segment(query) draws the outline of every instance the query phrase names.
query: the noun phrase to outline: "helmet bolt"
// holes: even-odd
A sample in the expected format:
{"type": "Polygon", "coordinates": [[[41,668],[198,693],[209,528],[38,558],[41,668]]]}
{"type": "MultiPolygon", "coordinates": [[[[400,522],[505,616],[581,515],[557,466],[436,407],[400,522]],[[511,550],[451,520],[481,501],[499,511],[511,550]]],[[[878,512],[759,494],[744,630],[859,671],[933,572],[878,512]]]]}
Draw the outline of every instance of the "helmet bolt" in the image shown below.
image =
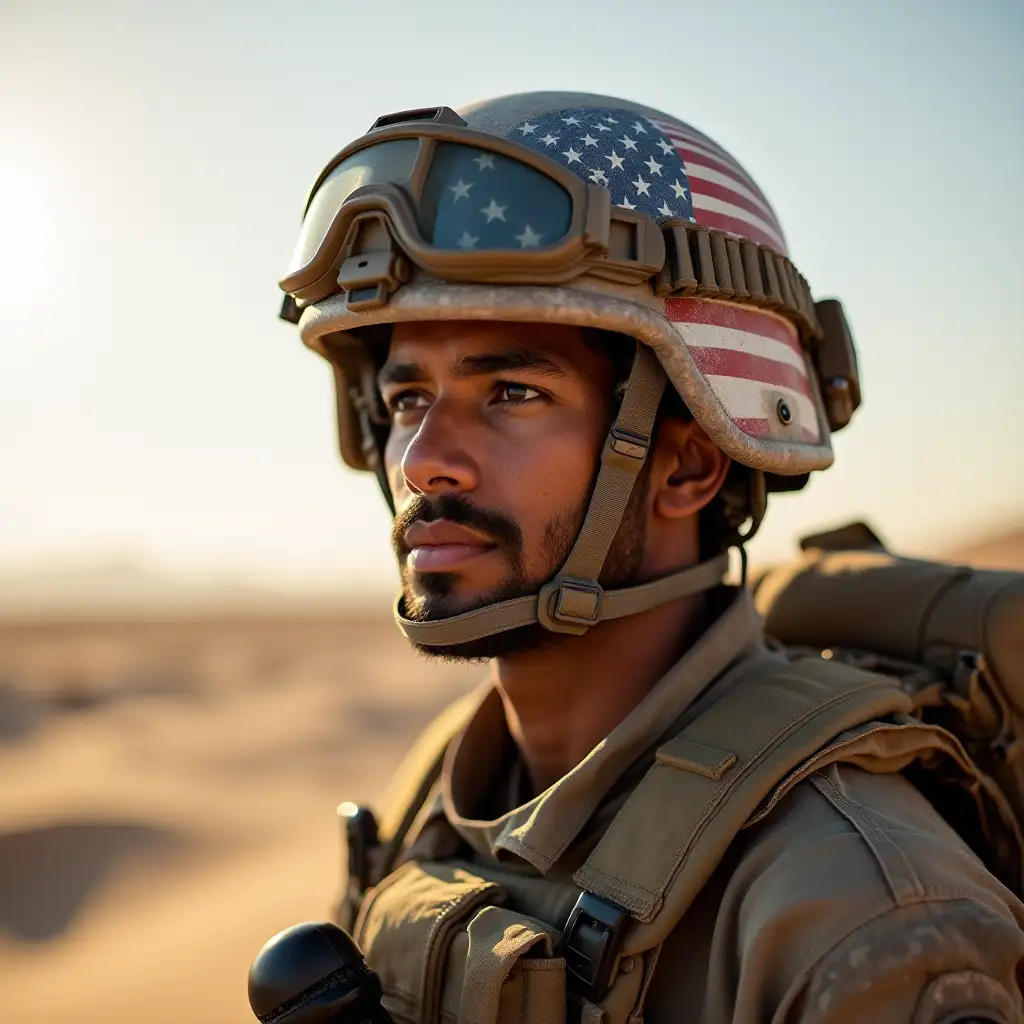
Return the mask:
{"type": "Polygon", "coordinates": [[[777,415],[782,424],[787,425],[792,421],[792,412],[790,406],[784,399],[780,399],[777,404],[777,415]]]}

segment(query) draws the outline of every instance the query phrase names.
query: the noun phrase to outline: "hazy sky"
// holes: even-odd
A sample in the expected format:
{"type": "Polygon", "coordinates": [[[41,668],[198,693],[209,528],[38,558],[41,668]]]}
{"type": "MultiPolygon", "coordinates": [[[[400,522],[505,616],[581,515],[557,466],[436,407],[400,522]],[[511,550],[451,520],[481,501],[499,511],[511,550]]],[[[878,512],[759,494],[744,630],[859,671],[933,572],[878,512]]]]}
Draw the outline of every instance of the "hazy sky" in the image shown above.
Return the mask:
{"type": "Polygon", "coordinates": [[[778,554],[804,528],[854,515],[869,515],[897,545],[919,549],[1024,518],[1024,315],[1021,307],[1024,4],[1017,2],[686,2],[399,0],[141,2],[0,0],[0,565],[120,553],[191,571],[228,567],[276,577],[353,585],[393,577],[386,508],[371,477],[351,473],[336,458],[329,368],[299,344],[294,328],[276,320],[277,279],[291,253],[306,186],[333,154],[385,112],[544,88],[608,92],[663,108],[715,137],[744,163],[770,198],[787,232],[791,253],[818,296],[841,296],[857,337],[866,401],[851,427],[836,439],[837,464],[799,495],[774,499],[754,555],[778,554]]]}

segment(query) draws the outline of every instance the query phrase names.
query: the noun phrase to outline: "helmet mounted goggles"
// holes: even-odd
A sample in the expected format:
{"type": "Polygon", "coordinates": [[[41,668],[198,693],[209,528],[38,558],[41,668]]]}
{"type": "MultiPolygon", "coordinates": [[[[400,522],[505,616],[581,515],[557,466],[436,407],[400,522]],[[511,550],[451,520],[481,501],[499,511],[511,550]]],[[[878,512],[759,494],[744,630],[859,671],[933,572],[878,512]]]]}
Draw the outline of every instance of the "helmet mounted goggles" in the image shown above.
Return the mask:
{"type": "Polygon", "coordinates": [[[607,188],[585,182],[554,160],[516,143],[470,128],[450,107],[423,112],[425,119],[391,123],[389,118],[378,119],[368,133],[340,152],[327,166],[311,189],[297,245],[280,286],[301,307],[345,288],[350,310],[377,306],[409,276],[408,261],[439,278],[463,282],[557,284],[588,274],[627,285],[647,281],[665,265],[665,244],[660,228],[645,214],[612,206],[607,188]],[[353,254],[353,248],[368,220],[386,224],[398,247],[390,254],[353,254]],[[469,207],[485,216],[483,226],[468,227],[462,211],[469,207]],[[493,191],[482,194],[473,174],[488,174],[493,191]]]}

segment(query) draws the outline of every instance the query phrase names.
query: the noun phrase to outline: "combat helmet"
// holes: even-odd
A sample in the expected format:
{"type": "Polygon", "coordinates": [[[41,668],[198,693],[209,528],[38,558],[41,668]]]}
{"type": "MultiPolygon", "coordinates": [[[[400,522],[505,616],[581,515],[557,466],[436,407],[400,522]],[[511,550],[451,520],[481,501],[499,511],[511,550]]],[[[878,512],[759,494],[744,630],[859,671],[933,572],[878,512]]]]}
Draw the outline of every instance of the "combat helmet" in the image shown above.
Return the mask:
{"type": "Polygon", "coordinates": [[[500,97],[457,112],[445,106],[385,115],[329,162],[310,189],[298,242],[280,286],[286,295],[280,316],[298,325],[302,341],[330,361],[335,375],[341,455],[350,467],[375,472],[389,505],[394,508],[382,461],[390,422],[376,389],[375,343],[391,324],[408,321],[488,319],[526,323],[546,322],[604,329],[636,339],[636,353],[614,423],[608,432],[587,513],[568,560],[537,595],[497,603],[449,618],[420,622],[406,618],[400,595],[395,617],[408,638],[426,646],[462,643],[538,621],[550,631],[580,634],[600,620],[631,614],[718,584],[728,568],[726,553],[659,580],[604,592],[597,580],[650,445],[656,411],[668,381],[712,440],[741,467],[742,492],[729,495],[730,542],[739,544],[758,527],[769,491],[797,489],[832,462],[831,432],[846,426],[861,399],[855,352],[842,309],[837,300],[813,301],[807,282],[790,261],[782,229],[764,194],[735,158],[700,131],[659,111],[625,100],[592,94],[541,92],[500,97]]]}

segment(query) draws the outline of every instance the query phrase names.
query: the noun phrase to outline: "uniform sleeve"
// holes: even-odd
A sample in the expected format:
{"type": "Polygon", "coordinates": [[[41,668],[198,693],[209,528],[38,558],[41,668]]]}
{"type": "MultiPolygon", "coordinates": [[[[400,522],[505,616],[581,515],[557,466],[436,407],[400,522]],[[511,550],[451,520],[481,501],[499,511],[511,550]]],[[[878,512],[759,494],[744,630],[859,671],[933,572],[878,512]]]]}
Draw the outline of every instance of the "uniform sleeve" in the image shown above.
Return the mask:
{"type": "Polygon", "coordinates": [[[970,899],[952,895],[946,899],[893,908],[850,933],[822,956],[798,985],[786,1021],[801,1024],[846,1024],[855,1020],[873,1024],[951,1024],[973,1020],[988,1021],[997,1024],[1020,1024],[1024,1019],[1017,973],[1024,969],[1021,931],[1014,924],[987,906],[970,899]]]}
{"type": "Polygon", "coordinates": [[[719,1007],[717,1019],[800,1024],[953,1024],[973,1018],[1001,1024],[1024,1024],[1020,986],[1024,981],[1024,905],[990,873],[925,798],[900,775],[875,775],[851,766],[832,766],[794,789],[749,843],[729,881],[719,918],[719,934],[709,970],[708,1005],[719,1007]]]}

